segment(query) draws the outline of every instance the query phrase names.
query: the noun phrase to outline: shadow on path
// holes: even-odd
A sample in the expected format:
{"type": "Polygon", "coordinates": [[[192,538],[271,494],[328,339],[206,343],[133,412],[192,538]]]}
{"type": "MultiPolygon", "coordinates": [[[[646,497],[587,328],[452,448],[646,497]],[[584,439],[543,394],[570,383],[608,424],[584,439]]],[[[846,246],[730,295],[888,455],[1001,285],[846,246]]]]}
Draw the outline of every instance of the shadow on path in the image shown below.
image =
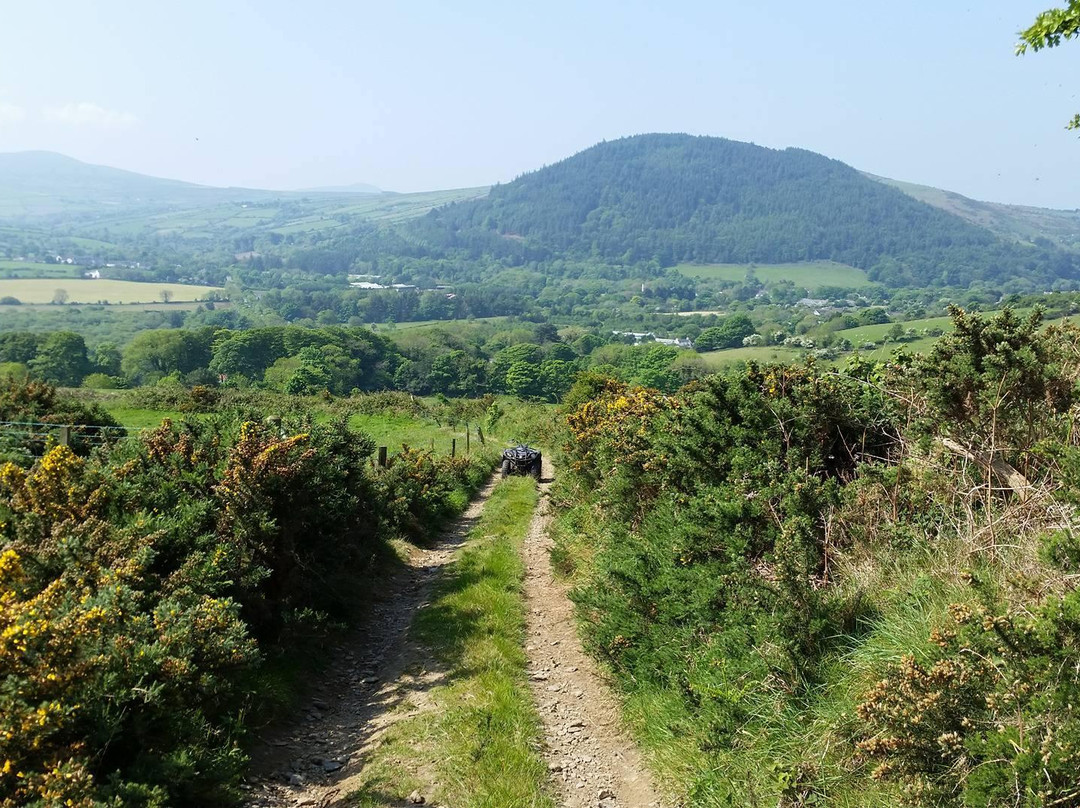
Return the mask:
{"type": "MultiPolygon", "coordinates": [[[[429,604],[435,584],[476,525],[498,479],[493,476],[462,515],[429,546],[413,548],[408,564],[383,585],[364,623],[337,642],[331,653],[329,667],[312,682],[308,708],[291,722],[266,730],[252,754],[246,806],[265,808],[337,805],[350,791],[347,781],[361,770],[378,736],[390,725],[420,709],[429,690],[447,684],[447,671],[427,655],[420,654],[406,635],[416,612],[429,604]]],[[[385,804],[398,804],[388,796],[385,804]]]]}

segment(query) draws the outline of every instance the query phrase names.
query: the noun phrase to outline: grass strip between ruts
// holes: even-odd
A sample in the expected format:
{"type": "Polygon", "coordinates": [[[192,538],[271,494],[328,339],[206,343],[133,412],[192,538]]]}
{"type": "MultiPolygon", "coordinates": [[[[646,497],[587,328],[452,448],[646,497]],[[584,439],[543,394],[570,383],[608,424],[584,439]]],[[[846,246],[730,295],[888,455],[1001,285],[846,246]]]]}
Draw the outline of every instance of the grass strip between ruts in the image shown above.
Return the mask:
{"type": "Polygon", "coordinates": [[[540,727],[525,676],[525,616],[522,586],[524,567],[519,553],[539,497],[532,479],[512,477],[497,485],[466,545],[437,589],[431,603],[417,612],[410,635],[428,651],[437,670],[421,699],[407,698],[398,708],[409,713],[387,729],[363,767],[360,786],[351,796],[352,805],[368,807],[399,803],[417,788],[428,803],[473,808],[548,808],[553,805],[545,787],[548,771],[537,751],[540,727]]]}

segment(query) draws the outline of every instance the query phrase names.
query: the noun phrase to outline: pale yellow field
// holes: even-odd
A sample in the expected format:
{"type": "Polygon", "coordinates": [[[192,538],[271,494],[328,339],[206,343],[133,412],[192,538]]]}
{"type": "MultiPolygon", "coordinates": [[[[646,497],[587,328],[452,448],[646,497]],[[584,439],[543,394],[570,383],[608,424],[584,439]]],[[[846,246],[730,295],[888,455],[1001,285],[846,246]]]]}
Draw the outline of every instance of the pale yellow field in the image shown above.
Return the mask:
{"type": "Polygon", "coordinates": [[[49,278],[45,279],[20,279],[0,280],[0,298],[10,296],[25,304],[41,304],[54,302],[58,289],[67,293],[65,302],[69,304],[82,303],[163,303],[162,291],[170,293],[169,302],[180,302],[202,300],[210,293],[223,291],[217,287],[164,283],[149,283],[104,279],[49,278]]]}

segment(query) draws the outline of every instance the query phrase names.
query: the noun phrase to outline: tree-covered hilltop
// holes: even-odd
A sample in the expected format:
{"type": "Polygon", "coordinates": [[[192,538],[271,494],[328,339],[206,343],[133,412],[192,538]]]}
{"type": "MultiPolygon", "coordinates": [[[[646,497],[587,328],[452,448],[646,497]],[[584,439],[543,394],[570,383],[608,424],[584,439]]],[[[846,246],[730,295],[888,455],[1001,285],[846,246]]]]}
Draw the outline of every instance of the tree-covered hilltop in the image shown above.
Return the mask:
{"type": "Polygon", "coordinates": [[[587,256],[626,263],[654,261],[664,266],[680,262],[783,262],[830,259],[868,270],[872,279],[891,285],[965,284],[975,280],[1000,280],[1022,273],[1048,281],[1080,275],[1080,261],[1051,247],[1033,248],[1004,242],[989,231],[869,179],[844,163],[801,149],[776,150],[720,138],[670,134],[646,134],[603,143],[491,190],[487,198],[437,209],[410,227],[428,244],[532,259],[557,255],[587,256]]]}

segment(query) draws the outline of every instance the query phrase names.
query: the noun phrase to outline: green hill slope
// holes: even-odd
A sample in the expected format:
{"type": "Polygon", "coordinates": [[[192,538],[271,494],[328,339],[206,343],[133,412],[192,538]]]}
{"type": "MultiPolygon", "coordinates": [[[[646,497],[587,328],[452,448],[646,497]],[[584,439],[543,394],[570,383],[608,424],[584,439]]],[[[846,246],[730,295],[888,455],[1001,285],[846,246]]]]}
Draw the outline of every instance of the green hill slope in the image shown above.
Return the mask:
{"type": "Polygon", "coordinates": [[[110,167],[88,164],[63,155],[49,152],[0,153],[0,218],[19,218],[93,213],[99,214],[134,208],[153,209],[207,205],[238,199],[258,199],[273,196],[273,192],[218,188],[153,177],[110,167]]]}
{"type": "Polygon", "coordinates": [[[1044,284],[1078,275],[1077,261],[1052,246],[1024,248],[1000,239],[995,233],[871,179],[843,163],[801,149],[774,150],[720,138],[651,133],[604,143],[493,189],[485,199],[435,211],[414,225],[415,232],[430,244],[473,251],[541,256],[564,253],[621,262],[770,263],[831,260],[867,270],[871,279],[894,285],[966,284],[982,278],[1000,281],[1021,275],[1044,284]]]}
{"type": "Polygon", "coordinates": [[[106,230],[121,237],[150,236],[173,236],[188,240],[206,241],[268,230],[285,234],[334,229],[359,219],[393,224],[420,216],[441,205],[484,196],[487,187],[404,194],[385,192],[363,185],[292,192],[239,188],[220,188],[158,178],[110,167],[88,164],[60,154],[48,152],[0,153],[0,219],[27,234],[42,226],[74,236],[95,235],[106,230]]]}
{"type": "Polygon", "coordinates": [[[1005,239],[1038,244],[1042,238],[1069,250],[1080,250],[1080,210],[1062,210],[979,201],[951,191],[865,174],[869,178],[896,188],[913,198],[958,216],[972,223],[985,228],[1005,239]]]}

